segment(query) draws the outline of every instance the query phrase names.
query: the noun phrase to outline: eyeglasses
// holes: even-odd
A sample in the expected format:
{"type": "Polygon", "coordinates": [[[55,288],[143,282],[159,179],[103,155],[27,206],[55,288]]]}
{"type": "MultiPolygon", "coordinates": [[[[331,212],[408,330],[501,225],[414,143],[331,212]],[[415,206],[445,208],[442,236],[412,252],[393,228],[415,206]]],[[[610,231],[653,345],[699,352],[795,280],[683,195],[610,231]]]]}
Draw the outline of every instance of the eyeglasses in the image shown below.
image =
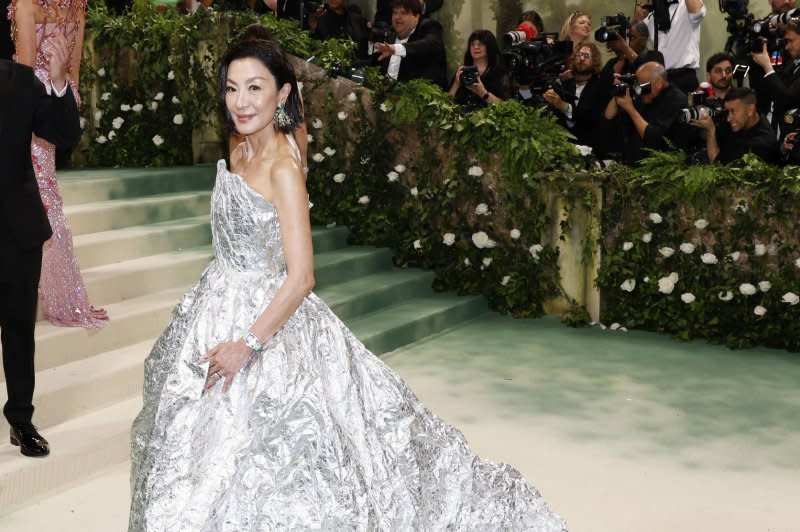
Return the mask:
{"type": "Polygon", "coordinates": [[[577,52],[576,54],[575,52],[575,57],[579,59],[589,59],[593,58],[591,53],[583,52],[577,52]]]}

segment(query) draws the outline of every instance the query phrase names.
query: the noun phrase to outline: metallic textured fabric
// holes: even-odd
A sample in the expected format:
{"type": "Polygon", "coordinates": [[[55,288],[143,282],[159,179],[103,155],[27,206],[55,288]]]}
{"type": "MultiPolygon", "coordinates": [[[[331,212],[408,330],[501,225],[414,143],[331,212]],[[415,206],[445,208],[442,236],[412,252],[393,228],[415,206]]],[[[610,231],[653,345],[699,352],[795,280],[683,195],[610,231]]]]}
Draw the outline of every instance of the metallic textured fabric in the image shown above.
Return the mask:
{"type": "Polygon", "coordinates": [[[277,210],[220,161],[212,201],[213,243],[216,257],[175,309],[172,321],[155,345],[145,364],[144,406],[132,429],[132,501],[129,531],[220,532],[321,530],[326,531],[565,531],[564,522],[550,511],[538,492],[513,468],[484,461],[471,453],[462,434],[426,410],[397,374],[369,352],[315,294],[309,295],[283,327],[268,342],[266,350],[241,370],[225,395],[220,384],[203,394],[207,365],[199,357],[216,344],[240,338],[269,303],[286,276],[277,210]]]}

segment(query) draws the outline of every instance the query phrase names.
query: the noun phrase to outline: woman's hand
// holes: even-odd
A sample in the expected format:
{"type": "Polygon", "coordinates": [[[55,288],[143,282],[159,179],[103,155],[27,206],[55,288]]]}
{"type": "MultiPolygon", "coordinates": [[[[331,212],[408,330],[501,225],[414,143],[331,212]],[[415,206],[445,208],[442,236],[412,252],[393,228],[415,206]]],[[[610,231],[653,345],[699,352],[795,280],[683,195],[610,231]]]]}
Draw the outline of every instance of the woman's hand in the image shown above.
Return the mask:
{"type": "Polygon", "coordinates": [[[207,390],[211,388],[224,378],[225,380],[223,392],[227,392],[235,375],[248,363],[253,352],[244,342],[241,338],[239,341],[221,343],[207,352],[201,359],[210,361],[205,388],[207,390]]]}
{"type": "Polygon", "coordinates": [[[481,78],[478,76],[476,79],[475,83],[466,86],[468,89],[477,95],[482,98],[486,95],[488,91],[483,84],[481,78]]]}

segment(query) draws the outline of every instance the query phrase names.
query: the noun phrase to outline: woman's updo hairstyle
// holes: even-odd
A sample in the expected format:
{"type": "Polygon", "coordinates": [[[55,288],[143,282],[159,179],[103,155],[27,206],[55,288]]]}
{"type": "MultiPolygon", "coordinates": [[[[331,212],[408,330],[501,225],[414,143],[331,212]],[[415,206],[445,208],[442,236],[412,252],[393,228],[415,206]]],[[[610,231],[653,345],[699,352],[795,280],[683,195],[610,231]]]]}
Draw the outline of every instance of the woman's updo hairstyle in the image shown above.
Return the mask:
{"type": "Polygon", "coordinates": [[[258,39],[254,40],[241,41],[230,47],[223,57],[218,74],[217,85],[222,127],[227,135],[235,132],[235,126],[231,115],[227,108],[225,99],[227,88],[227,75],[230,64],[235,60],[251,58],[258,60],[267,68],[275,79],[277,91],[286,83],[290,84],[291,89],[285,104],[285,111],[291,120],[291,124],[281,128],[273,119],[274,126],[286,134],[293,132],[297,125],[303,121],[303,110],[296,78],[293,68],[287,57],[280,47],[273,42],[258,39]]]}

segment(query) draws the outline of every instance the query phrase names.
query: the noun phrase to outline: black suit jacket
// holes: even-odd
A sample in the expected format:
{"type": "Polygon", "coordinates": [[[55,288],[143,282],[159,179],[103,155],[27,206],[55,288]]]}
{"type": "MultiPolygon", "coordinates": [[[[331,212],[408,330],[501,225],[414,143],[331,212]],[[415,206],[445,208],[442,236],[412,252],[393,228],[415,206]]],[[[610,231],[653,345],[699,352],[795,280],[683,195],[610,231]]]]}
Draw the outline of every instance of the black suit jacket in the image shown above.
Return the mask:
{"type": "Polygon", "coordinates": [[[14,242],[25,250],[40,246],[52,233],[40,195],[31,160],[31,141],[32,133],[58,146],[67,148],[77,143],[81,133],[78,108],[70,88],[62,98],[47,94],[44,86],[36,77],[32,68],[0,59],[0,165],[0,241],[14,242]]]}
{"type": "MultiPolygon", "coordinates": [[[[376,11],[374,18],[374,22],[384,22],[389,25],[391,25],[392,12],[393,12],[392,5],[392,0],[377,0],[376,11]]],[[[427,16],[443,7],[443,0],[425,0],[425,10],[423,14],[423,17],[427,16]]]]}
{"type": "Polygon", "coordinates": [[[557,87],[559,94],[564,102],[572,105],[572,118],[570,119],[560,110],[554,110],[561,124],[576,136],[579,144],[591,146],[597,151],[599,130],[598,125],[603,121],[603,114],[607,101],[607,92],[598,76],[593,76],[587,83],[581,94],[580,99],[576,101],[576,81],[572,78],[566,80],[560,84],[560,88],[557,87]]]}
{"type": "MultiPolygon", "coordinates": [[[[444,89],[447,65],[446,54],[442,38],[442,27],[438,22],[431,20],[421,20],[405,44],[406,56],[402,59],[398,75],[398,81],[404,82],[414,79],[426,79],[435,83],[444,89]]],[[[376,53],[373,57],[373,62],[381,67],[381,71],[385,76],[389,65],[390,57],[378,62],[376,53]]]]}
{"type": "MultiPolygon", "coordinates": [[[[800,66],[791,62],[783,64],[781,69],[772,74],[761,79],[758,97],[759,101],[764,97],[774,103],[772,118],[772,125],[776,130],[781,129],[783,118],[787,110],[800,106],[800,66]]],[[[785,135],[785,131],[781,131],[781,136],[785,135]]]]}

